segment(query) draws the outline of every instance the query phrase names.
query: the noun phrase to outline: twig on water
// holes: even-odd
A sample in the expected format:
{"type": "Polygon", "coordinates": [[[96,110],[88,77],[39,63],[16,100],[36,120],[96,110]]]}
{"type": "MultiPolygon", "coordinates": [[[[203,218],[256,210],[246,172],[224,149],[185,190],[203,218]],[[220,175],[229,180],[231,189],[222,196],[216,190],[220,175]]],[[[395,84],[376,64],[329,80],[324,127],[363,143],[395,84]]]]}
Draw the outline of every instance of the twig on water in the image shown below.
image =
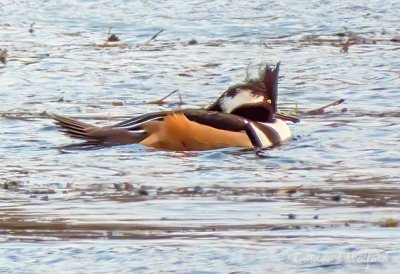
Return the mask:
{"type": "Polygon", "coordinates": [[[323,114],[325,109],[329,107],[338,105],[344,102],[346,100],[344,99],[340,99],[336,101],[334,101],[334,102],[324,106],[307,112],[309,114],[315,115],[322,114],[323,114]]]}
{"type": "Polygon", "coordinates": [[[180,103],[178,104],[182,105],[184,103],[181,95],[178,89],[177,92],[180,103]]]}
{"type": "Polygon", "coordinates": [[[115,34],[111,33],[111,31],[112,27],[110,27],[107,35],[106,44],[109,42],[116,42],[120,41],[119,37],[115,34]]]}
{"type": "Polygon", "coordinates": [[[109,42],[108,41],[108,37],[110,37],[111,33],[112,27],[109,27],[108,34],[107,32],[107,37],[105,43],[109,42]]]}
{"type": "Polygon", "coordinates": [[[32,33],[34,32],[33,26],[35,25],[35,22],[34,22],[30,24],[29,32],[32,33]]]}
{"type": "Polygon", "coordinates": [[[6,49],[1,50],[0,48],[0,62],[4,64],[5,65],[7,61],[7,49],[6,49]]]}
{"type": "Polygon", "coordinates": [[[158,37],[158,35],[162,33],[164,30],[165,29],[163,29],[159,31],[150,38],[145,44],[148,44],[149,43],[158,37]]]}
{"type": "Polygon", "coordinates": [[[105,43],[96,45],[97,47],[106,48],[114,48],[112,47],[124,48],[129,47],[129,45],[125,43],[115,43],[121,40],[120,39],[116,34],[111,33],[112,27],[109,27],[108,34],[107,32],[107,37],[105,41],[105,43]],[[113,43],[108,43],[111,42],[113,43]]]}
{"type": "Polygon", "coordinates": [[[183,101],[180,93],[178,89],[175,90],[171,92],[167,95],[160,99],[148,102],[148,104],[154,104],[161,105],[166,104],[166,103],[165,99],[169,98],[172,95],[176,93],[177,93],[180,101],[180,104],[183,104],[183,101]]]}
{"type": "Polygon", "coordinates": [[[277,118],[283,120],[290,121],[294,123],[296,123],[300,122],[300,119],[297,117],[293,116],[280,113],[276,113],[274,114],[275,118],[277,118]]]}
{"type": "Polygon", "coordinates": [[[349,47],[353,44],[351,40],[347,37],[345,37],[341,43],[341,47],[340,52],[345,53],[347,53],[349,49],[349,47]]]}

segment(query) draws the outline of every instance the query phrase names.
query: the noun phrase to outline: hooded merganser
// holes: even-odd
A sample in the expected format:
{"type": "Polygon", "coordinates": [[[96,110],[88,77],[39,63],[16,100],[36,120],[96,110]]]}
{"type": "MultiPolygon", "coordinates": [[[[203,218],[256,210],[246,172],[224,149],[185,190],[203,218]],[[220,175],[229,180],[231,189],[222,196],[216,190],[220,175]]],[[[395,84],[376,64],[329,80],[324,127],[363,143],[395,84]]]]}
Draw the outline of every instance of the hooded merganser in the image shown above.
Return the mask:
{"type": "Polygon", "coordinates": [[[73,119],[58,115],[51,116],[63,132],[72,137],[85,140],[85,145],[116,145],[138,143],[154,148],[179,151],[186,150],[206,150],[237,146],[242,147],[254,147],[261,148],[274,146],[291,137],[290,129],[283,120],[291,120],[295,122],[297,118],[277,114],[277,87],[279,68],[279,63],[273,67],[267,65],[260,80],[232,86],[226,91],[211,105],[206,109],[188,109],[157,112],[143,115],[110,126],[102,127],[93,126],[73,119]]]}

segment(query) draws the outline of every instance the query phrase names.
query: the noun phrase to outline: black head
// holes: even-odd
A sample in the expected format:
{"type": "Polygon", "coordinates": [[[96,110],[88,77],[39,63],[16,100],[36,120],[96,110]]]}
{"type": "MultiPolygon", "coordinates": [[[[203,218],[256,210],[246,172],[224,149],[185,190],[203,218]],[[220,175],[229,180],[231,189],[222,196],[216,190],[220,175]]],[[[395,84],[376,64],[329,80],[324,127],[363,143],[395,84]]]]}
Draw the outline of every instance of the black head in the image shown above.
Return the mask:
{"type": "Polygon", "coordinates": [[[231,112],[229,113],[236,115],[237,115],[252,121],[263,122],[268,122],[270,123],[274,121],[274,114],[273,109],[270,103],[268,102],[271,100],[267,100],[260,103],[252,104],[244,104],[238,107],[231,112]]]}

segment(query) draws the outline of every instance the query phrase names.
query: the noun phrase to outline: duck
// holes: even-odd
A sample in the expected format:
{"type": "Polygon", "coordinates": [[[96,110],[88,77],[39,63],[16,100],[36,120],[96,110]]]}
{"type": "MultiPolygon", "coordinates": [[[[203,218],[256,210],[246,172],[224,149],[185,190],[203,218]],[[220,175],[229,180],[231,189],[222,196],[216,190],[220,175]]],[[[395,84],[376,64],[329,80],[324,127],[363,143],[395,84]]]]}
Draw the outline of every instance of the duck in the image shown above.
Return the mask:
{"type": "Polygon", "coordinates": [[[105,126],[95,126],[61,115],[55,114],[51,115],[60,131],[73,138],[85,141],[78,145],[93,146],[107,146],[133,144],[137,143],[156,149],[176,151],[197,151],[219,149],[229,147],[264,148],[274,147],[290,139],[292,135],[289,127],[286,121],[299,122],[298,118],[277,113],[278,85],[278,79],[280,62],[273,66],[266,64],[259,79],[249,81],[229,87],[217,100],[204,109],[180,109],[156,112],[140,115],[113,125],[105,126]]]}

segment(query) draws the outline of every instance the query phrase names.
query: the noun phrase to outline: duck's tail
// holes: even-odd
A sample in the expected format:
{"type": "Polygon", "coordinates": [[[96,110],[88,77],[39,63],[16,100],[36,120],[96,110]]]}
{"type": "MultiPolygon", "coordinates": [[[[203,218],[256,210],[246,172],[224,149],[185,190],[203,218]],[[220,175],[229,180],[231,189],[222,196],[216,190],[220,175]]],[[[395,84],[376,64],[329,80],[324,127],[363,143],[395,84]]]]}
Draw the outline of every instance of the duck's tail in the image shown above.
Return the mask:
{"type": "Polygon", "coordinates": [[[51,117],[55,120],[55,124],[59,127],[60,131],[71,137],[83,140],[90,144],[105,145],[114,145],[125,144],[138,143],[144,139],[148,135],[143,131],[139,131],[131,132],[125,129],[114,127],[99,127],[84,123],[74,119],[60,115],[52,114],[51,117]]]}
{"type": "Polygon", "coordinates": [[[55,120],[55,124],[58,126],[60,131],[71,137],[88,141],[94,141],[92,136],[88,133],[93,129],[96,128],[95,126],[81,122],[77,120],[68,117],[55,114],[52,114],[50,117],[55,120]]]}

